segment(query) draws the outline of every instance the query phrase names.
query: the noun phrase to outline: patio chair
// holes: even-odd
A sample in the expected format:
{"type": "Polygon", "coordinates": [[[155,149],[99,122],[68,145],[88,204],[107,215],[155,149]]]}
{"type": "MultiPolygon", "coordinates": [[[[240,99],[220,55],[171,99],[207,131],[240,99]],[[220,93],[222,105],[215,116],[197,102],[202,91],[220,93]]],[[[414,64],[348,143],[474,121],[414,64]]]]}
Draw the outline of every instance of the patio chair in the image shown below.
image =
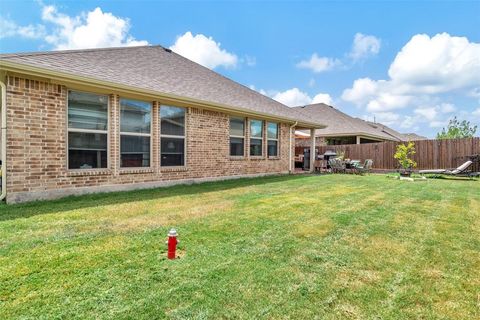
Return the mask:
{"type": "Polygon", "coordinates": [[[356,163],[355,169],[357,173],[361,174],[368,173],[370,172],[373,165],[373,160],[369,159],[366,159],[363,165],[357,164],[356,163]]]}
{"type": "Polygon", "coordinates": [[[345,163],[340,159],[338,158],[332,158],[334,159],[329,159],[329,164],[333,172],[333,173],[337,173],[342,172],[340,173],[345,173],[346,169],[345,163]]]}
{"type": "Polygon", "coordinates": [[[356,165],[357,167],[360,163],[360,160],[348,160],[346,161],[345,162],[346,168],[346,172],[349,173],[355,173],[356,171],[356,165]]]}
{"type": "Polygon", "coordinates": [[[321,173],[327,171],[327,161],[325,160],[315,160],[314,165],[315,171],[317,171],[321,173]]]}
{"type": "Polygon", "coordinates": [[[447,175],[448,176],[471,177],[476,177],[480,176],[480,172],[473,172],[469,170],[473,163],[470,159],[455,169],[451,170],[444,169],[440,169],[420,170],[419,172],[421,175],[426,174],[432,174],[435,176],[447,175]]]}

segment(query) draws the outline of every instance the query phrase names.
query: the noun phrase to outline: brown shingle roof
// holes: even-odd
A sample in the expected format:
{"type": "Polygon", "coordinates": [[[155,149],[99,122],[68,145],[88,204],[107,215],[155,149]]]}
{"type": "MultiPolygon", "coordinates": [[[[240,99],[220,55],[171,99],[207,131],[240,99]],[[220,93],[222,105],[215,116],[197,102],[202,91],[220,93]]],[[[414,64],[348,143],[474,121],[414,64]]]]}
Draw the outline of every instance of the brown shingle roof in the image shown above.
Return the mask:
{"type": "Polygon", "coordinates": [[[425,140],[429,139],[427,137],[419,135],[415,133],[404,133],[403,136],[405,136],[407,141],[412,141],[425,140]]]}
{"type": "Polygon", "coordinates": [[[211,104],[226,106],[232,110],[249,111],[293,121],[297,121],[311,126],[322,127],[322,122],[313,120],[272,99],[233,81],[215,72],[160,46],[141,46],[135,47],[111,48],[11,54],[0,55],[0,64],[7,62],[40,68],[46,72],[50,70],[73,76],[80,76],[90,79],[98,80],[156,92],[160,95],[165,94],[199,100],[211,104]]]}
{"type": "Polygon", "coordinates": [[[323,129],[316,129],[316,136],[343,136],[364,135],[381,139],[386,140],[398,141],[402,139],[386,132],[379,128],[375,128],[367,122],[357,118],[352,117],[331,106],[321,103],[315,104],[297,107],[293,108],[316,121],[321,121],[328,126],[323,129]]]}
{"type": "Polygon", "coordinates": [[[361,121],[365,121],[367,124],[376,129],[386,134],[391,136],[396,139],[400,141],[406,141],[407,139],[404,134],[401,133],[381,123],[362,120],[357,118],[357,119],[361,121]]]}

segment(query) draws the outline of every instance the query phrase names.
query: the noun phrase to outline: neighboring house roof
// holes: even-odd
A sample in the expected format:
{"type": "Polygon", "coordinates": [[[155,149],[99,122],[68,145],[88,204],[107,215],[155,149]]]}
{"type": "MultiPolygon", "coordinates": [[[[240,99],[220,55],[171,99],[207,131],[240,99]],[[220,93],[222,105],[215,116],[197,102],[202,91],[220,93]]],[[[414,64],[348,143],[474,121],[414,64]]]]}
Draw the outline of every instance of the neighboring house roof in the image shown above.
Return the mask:
{"type": "Polygon", "coordinates": [[[429,139],[427,137],[419,135],[415,133],[404,133],[403,136],[405,136],[408,142],[409,141],[425,140],[429,139]]]}
{"type": "Polygon", "coordinates": [[[217,73],[167,49],[159,46],[129,47],[41,52],[9,54],[0,54],[0,68],[7,70],[29,71],[33,74],[37,73],[62,79],[73,79],[84,82],[95,81],[108,84],[113,87],[124,88],[141,93],[157,94],[163,96],[188,102],[203,104],[237,112],[287,120],[292,122],[298,121],[300,125],[319,128],[323,127],[321,119],[312,119],[272,99],[231,80],[217,73]]]}
{"type": "Polygon", "coordinates": [[[294,109],[316,121],[320,121],[328,126],[325,128],[316,130],[316,136],[334,137],[347,136],[355,136],[360,135],[375,138],[382,140],[401,141],[401,138],[382,129],[373,127],[366,121],[356,118],[350,116],[331,106],[321,103],[317,104],[295,107],[294,109]]]}
{"type": "Polygon", "coordinates": [[[381,123],[367,121],[360,119],[357,120],[364,121],[373,128],[378,130],[393,137],[397,140],[402,141],[406,141],[407,139],[405,135],[381,123]]]}

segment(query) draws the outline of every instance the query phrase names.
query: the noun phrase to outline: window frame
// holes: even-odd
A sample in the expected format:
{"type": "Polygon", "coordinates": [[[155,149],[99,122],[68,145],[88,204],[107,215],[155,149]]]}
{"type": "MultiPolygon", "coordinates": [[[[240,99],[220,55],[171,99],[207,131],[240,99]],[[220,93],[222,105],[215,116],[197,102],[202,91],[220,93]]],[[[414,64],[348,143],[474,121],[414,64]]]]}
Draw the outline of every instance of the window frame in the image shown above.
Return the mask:
{"type": "Polygon", "coordinates": [[[229,156],[232,157],[239,158],[243,158],[245,157],[246,135],[246,119],[247,121],[246,117],[242,117],[230,116],[229,119],[229,156]],[[232,136],[234,138],[239,138],[243,139],[243,151],[242,155],[232,155],[231,152],[231,140],[232,136]],[[238,119],[236,120],[242,119],[243,121],[243,136],[232,135],[230,132],[231,128],[231,119],[238,119]]]}
{"type": "Polygon", "coordinates": [[[152,155],[153,145],[153,118],[154,114],[153,111],[153,107],[154,103],[142,100],[129,98],[125,98],[119,97],[118,100],[118,131],[119,135],[118,139],[119,151],[119,170],[152,169],[153,167],[153,159],[152,155]],[[123,132],[122,134],[121,127],[121,99],[131,100],[148,103],[150,104],[150,133],[145,133],[123,132]],[[130,136],[149,137],[150,141],[150,148],[149,152],[150,160],[150,165],[143,167],[144,166],[138,167],[126,167],[122,166],[122,162],[121,158],[122,154],[121,149],[121,139],[122,135],[130,136]]]}
{"type": "Polygon", "coordinates": [[[160,102],[158,102],[158,121],[159,147],[158,151],[159,155],[158,163],[160,170],[166,170],[180,168],[187,168],[187,121],[188,107],[182,107],[174,105],[163,104],[160,102]],[[162,122],[161,111],[162,106],[167,107],[181,108],[184,109],[184,132],[183,136],[176,135],[162,134],[161,130],[162,126],[162,122]],[[168,138],[179,139],[184,139],[184,154],[183,165],[167,166],[162,166],[162,137],[168,138]]]}
{"type": "Polygon", "coordinates": [[[279,132],[280,124],[277,122],[267,122],[266,128],[267,134],[266,132],[267,142],[267,157],[270,158],[279,158],[279,150],[280,146],[279,139],[279,132]],[[270,124],[274,124],[277,126],[276,137],[277,138],[269,138],[268,135],[268,125],[270,124]],[[269,147],[268,142],[271,141],[276,141],[277,145],[276,151],[276,155],[269,155],[268,153],[269,147]]]}
{"type": "Polygon", "coordinates": [[[66,97],[66,123],[65,121],[66,129],[66,165],[67,171],[77,172],[80,171],[82,172],[87,171],[105,171],[110,170],[111,166],[110,153],[110,126],[111,108],[110,95],[104,93],[92,92],[67,88],[66,97]],[[103,96],[107,98],[107,119],[106,130],[85,129],[73,128],[69,128],[69,97],[71,91],[88,94],[103,96]],[[69,150],[69,132],[105,134],[107,135],[107,145],[106,150],[107,166],[104,168],[88,168],[84,169],[80,168],[70,168],[69,163],[69,157],[70,159],[69,150]]]}
{"type": "Polygon", "coordinates": [[[249,156],[253,158],[263,158],[265,154],[265,149],[264,151],[265,145],[265,121],[260,119],[249,119],[249,156]],[[252,121],[259,121],[261,124],[262,136],[260,137],[252,137],[251,125],[252,121]],[[261,142],[261,155],[252,155],[251,150],[251,141],[254,140],[260,140],[261,142]]]}

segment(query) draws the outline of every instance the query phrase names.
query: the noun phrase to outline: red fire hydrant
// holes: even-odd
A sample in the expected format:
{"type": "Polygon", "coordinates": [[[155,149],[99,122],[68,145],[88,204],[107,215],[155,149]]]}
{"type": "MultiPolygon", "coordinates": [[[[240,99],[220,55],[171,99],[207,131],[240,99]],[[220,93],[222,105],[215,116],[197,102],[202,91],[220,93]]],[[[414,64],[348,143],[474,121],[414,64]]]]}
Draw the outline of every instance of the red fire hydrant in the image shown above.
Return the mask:
{"type": "Polygon", "coordinates": [[[177,239],[177,235],[178,237],[177,231],[173,228],[169,231],[168,236],[168,242],[167,240],[168,247],[168,251],[167,255],[168,259],[175,259],[176,255],[176,248],[179,241],[177,239]]]}

